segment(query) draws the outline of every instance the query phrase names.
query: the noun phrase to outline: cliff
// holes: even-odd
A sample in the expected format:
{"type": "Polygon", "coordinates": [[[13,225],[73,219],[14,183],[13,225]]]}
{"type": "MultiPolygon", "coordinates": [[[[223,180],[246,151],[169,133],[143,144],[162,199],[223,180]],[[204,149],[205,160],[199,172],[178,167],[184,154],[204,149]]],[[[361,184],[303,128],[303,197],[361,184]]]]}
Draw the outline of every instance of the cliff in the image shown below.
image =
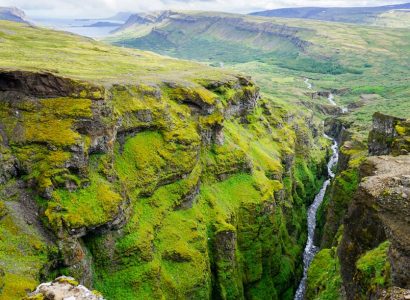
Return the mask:
{"type": "Polygon", "coordinates": [[[410,156],[399,156],[395,158],[386,156],[368,158],[361,168],[361,175],[365,178],[360,185],[351,205],[345,221],[344,235],[340,247],[341,272],[346,293],[348,299],[352,299],[357,295],[381,297],[382,290],[394,286],[409,289],[410,275],[408,271],[410,266],[410,256],[408,255],[410,247],[409,232],[409,201],[410,187],[409,183],[410,165],[410,156]]]}
{"type": "Polygon", "coordinates": [[[393,156],[409,154],[410,145],[409,134],[408,130],[410,126],[409,122],[404,119],[386,115],[377,112],[373,117],[373,122],[372,129],[369,134],[369,155],[393,155],[393,156]]]}
{"type": "Polygon", "coordinates": [[[149,53],[117,48],[67,34],[10,23],[3,23],[16,34],[5,34],[0,59],[4,68],[0,72],[0,194],[0,212],[1,248],[7,251],[0,253],[0,294],[5,300],[25,296],[27,290],[34,290],[40,281],[49,281],[60,275],[70,275],[89,288],[94,287],[110,299],[195,298],[242,299],[246,298],[291,299],[302,272],[301,256],[306,239],[306,208],[319,188],[325,169],[327,140],[322,137],[321,123],[309,112],[289,110],[261,96],[258,87],[246,76],[193,63],[166,58],[149,53]],[[17,44],[20,48],[18,53],[11,55],[17,44]]]}
{"type": "Polygon", "coordinates": [[[324,299],[329,296],[350,299],[404,299],[410,295],[409,284],[410,276],[408,272],[410,259],[409,252],[410,241],[408,240],[409,232],[409,196],[410,156],[406,155],[392,156],[408,152],[408,121],[377,113],[373,117],[373,128],[369,135],[368,149],[371,155],[378,151],[392,155],[364,157],[362,144],[354,146],[352,136],[344,142],[341,148],[341,163],[329,194],[325,212],[324,233],[321,240],[323,248],[314,260],[309,270],[307,299],[324,299]],[[327,281],[323,281],[326,275],[327,281]]]}

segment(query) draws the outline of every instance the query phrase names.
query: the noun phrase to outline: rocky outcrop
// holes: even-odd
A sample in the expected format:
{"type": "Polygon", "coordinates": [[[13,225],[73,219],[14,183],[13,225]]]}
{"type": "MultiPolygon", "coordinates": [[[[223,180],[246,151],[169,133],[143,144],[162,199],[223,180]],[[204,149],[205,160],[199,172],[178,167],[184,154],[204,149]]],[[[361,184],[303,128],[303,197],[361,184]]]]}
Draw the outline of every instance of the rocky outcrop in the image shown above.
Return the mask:
{"type": "Polygon", "coordinates": [[[104,300],[103,296],[99,292],[95,291],[91,291],[84,286],[78,284],[75,279],[71,277],[62,276],[55,279],[54,281],[40,284],[35,290],[35,291],[29,294],[24,300],[37,300],[39,299],[48,300],[104,300]]]}
{"type": "Polygon", "coordinates": [[[323,115],[334,116],[339,116],[343,114],[343,109],[337,106],[332,105],[328,104],[324,104],[314,103],[310,101],[302,101],[302,104],[308,108],[313,110],[325,114],[323,115]]]}
{"type": "Polygon", "coordinates": [[[25,71],[6,71],[0,70],[0,92],[18,92],[29,96],[50,98],[55,97],[69,97],[69,96],[85,98],[97,100],[104,98],[104,88],[62,77],[49,73],[41,73],[25,71]]]}
{"type": "Polygon", "coordinates": [[[404,119],[386,115],[378,112],[373,115],[373,127],[369,134],[369,155],[404,155],[409,153],[410,149],[409,133],[410,123],[404,119]]]}
{"type": "Polygon", "coordinates": [[[344,234],[339,250],[339,254],[344,288],[348,299],[357,299],[357,297],[380,297],[390,285],[408,289],[410,281],[410,239],[410,156],[399,156],[394,158],[390,156],[379,156],[369,158],[361,167],[361,175],[363,179],[355,195],[344,223],[344,234]],[[379,267],[374,267],[373,271],[378,273],[366,273],[368,277],[373,278],[379,276],[382,280],[373,281],[363,275],[363,271],[371,262],[365,256],[368,251],[374,251],[369,257],[380,257],[379,267]],[[386,239],[391,244],[386,255],[381,245],[386,239]]]}

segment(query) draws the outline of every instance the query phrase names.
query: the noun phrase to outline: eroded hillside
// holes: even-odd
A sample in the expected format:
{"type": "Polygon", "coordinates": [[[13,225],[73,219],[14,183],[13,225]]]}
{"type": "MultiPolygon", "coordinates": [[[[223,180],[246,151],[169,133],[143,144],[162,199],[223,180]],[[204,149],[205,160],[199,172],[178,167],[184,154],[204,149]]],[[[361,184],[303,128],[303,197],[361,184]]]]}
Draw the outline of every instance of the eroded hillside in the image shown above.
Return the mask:
{"type": "Polygon", "coordinates": [[[301,259],[306,237],[306,208],[319,188],[325,170],[328,141],[322,137],[323,125],[310,111],[290,109],[262,97],[251,79],[243,75],[143,52],[113,47],[72,35],[8,22],[1,22],[0,121],[1,144],[0,197],[0,292],[3,299],[19,299],[40,282],[63,274],[72,276],[81,282],[102,292],[107,299],[206,298],[239,299],[244,298],[291,299],[302,272],[301,259]]]}

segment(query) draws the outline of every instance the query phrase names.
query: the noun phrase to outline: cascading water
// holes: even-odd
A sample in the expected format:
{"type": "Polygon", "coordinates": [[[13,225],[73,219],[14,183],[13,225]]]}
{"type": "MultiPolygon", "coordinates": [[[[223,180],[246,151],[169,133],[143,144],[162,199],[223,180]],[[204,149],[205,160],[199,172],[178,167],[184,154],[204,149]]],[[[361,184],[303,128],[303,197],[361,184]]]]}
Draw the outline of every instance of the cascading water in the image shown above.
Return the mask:
{"type": "MultiPolygon", "coordinates": [[[[328,101],[329,101],[331,105],[336,106],[338,105],[336,104],[334,96],[331,92],[328,97],[328,101]]],[[[348,108],[346,107],[341,107],[342,113],[344,114],[348,112],[348,108]]]]}
{"type": "Polygon", "coordinates": [[[337,106],[336,102],[334,100],[334,95],[331,93],[329,93],[328,100],[329,101],[331,105],[336,106],[337,106]]]}
{"type": "Polygon", "coordinates": [[[304,82],[306,85],[308,89],[312,89],[313,85],[310,83],[308,78],[306,78],[305,77],[304,82]]]}
{"type": "Polygon", "coordinates": [[[303,276],[296,293],[294,299],[297,300],[303,300],[306,288],[307,272],[311,262],[318,251],[318,247],[314,245],[314,234],[316,226],[316,214],[319,207],[323,201],[324,196],[327,189],[332,179],[335,175],[332,169],[337,164],[338,158],[338,145],[336,141],[325,134],[324,136],[328,139],[333,140],[332,151],[333,153],[327,165],[328,173],[328,179],[324,182],[322,187],[318,194],[315,197],[314,201],[308,210],[308,238],[306,246],[304,252],[303,260],[304,266],[303,276]]]}

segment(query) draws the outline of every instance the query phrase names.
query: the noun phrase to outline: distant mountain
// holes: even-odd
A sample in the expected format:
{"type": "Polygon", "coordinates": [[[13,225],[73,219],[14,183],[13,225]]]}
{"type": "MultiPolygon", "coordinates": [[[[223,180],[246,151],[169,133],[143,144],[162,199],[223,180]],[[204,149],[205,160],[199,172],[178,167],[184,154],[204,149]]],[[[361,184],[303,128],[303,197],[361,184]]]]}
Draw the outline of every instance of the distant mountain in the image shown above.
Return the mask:
{"type": "Polygon", "coordinates": [[[375,7],[311,7],[291,8],[287,8],[263,11],[251,13],[251,15],[259,16],[272,17],[297,18],[306,19],[312,19],[328,21],[364,24],[375,24],[380,15],[389,11],[402,10],[410,9],[410,3],[404,3],[406,4],[391,5],[375,7]]]}
{"type": "Polygon", "coordinates": [[[134,13],[128,12],[118,12],[117,14],[107,19],[111,20],[122,21],[124,22],[128,20],[128,18],[134,13]]]}
{"type": "Polygon", "coordinates": [[[25,12],[15,7],[0,7],[0,20],[4,20],[18,22],[25,23],[29,23],[26,18],[25,12]]]}
{"type": "Polygon", "coordinates": [[[82,27],[118,27],[122,25],[121,23],[117,23],[105,21],[101,21],[87,25],[83,25],[82,27]]]}
{"type": "Polygon", "coordinates": [[[171,15],[178,14],[178,13],[170,11],[171,10],[167,10],[163,11],[156,11],[147,13],[143,13],[131,14],[127,20],[124,24],[124,25],[119,28],[118,31],[124,30],[128,28],[140,25],[145,25],[161,23],[163,21],[169,18],[171,15]]]}

